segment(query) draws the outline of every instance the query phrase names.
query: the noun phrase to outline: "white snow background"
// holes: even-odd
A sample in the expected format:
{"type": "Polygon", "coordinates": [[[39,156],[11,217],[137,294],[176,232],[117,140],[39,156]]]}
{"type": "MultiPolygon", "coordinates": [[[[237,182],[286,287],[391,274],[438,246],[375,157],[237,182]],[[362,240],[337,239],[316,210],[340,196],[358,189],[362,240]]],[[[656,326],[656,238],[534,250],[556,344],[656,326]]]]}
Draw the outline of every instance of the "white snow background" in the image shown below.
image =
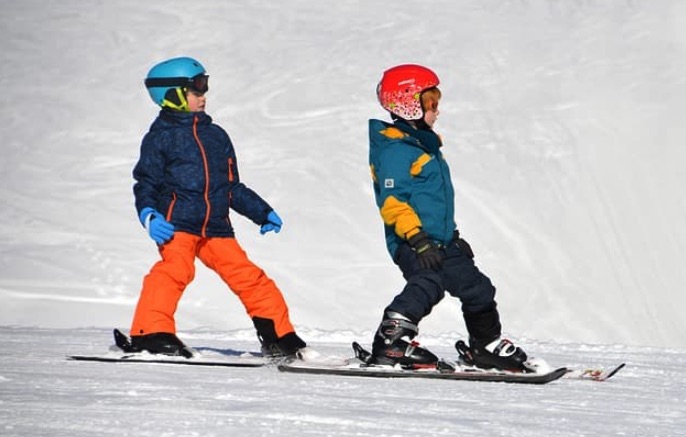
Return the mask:
{"type": "MultiPolygon", "coordinates": [[[[686,171],[686,3],[678,0],[624,1],[485,0],[379,1],[285,0],[281,2],[0,0],[0,89],[0,348],[0,435],[7,436],[475,436],[686,436],[686,280],[686,171]],[[628,368],[605,384],[566,380],[535,387],[487,383],[365,379],[279,374],[274,368],[230,369],[67,362],[65,354],[104,352],[111,345],[111,327],[128,328],[143,277],[158,257],[155,246],[139,225],[133,205],[131,170],[137,158],[141,139],[157,112],[141,83],[151,65],[180,54],[198,58],[211,75],[207,112],[232,135],[243,181],[271,203],[286,223],[281,233],[260,236],[256,226],[234,213],[239,240],[251,257],[275,279],[286,296],[297,331],[323,353],[346,355],[352,339],[369,344],[383,309],[404,283],[385,251],[381,222],[374,204],[367,160],[367,118],[387,118],[375,99],[375,86],[385,68],[407,62],[429,65],[441,76],[443,96],[437,131],[443,136],[456,190],[457,222],[476,252],[478,265],[495,281],[506,334],[555,366],[608,366],[626,360],[628,368]]],[[[215,275],[199,263],[196,278],[183,297],[176,317],[179,336],[192,346],[257,351],[252,325],[236,298],[215,275]]],[[[458,302],[449,297],[420,326],[420,340],[442,355],[453,356],[452,342],[465,335],[458,302]]]]}

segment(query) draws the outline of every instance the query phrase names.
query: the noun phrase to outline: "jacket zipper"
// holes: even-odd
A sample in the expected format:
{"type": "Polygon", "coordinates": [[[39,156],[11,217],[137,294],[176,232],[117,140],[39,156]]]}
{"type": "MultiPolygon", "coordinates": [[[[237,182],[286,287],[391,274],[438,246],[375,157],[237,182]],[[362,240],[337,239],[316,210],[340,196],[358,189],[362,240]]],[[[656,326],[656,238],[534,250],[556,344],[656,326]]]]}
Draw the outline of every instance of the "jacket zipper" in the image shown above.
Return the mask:
{"type": "Polygon", "coordinates": [[[176,192],[172,192],[172,198],[166,214],[166,221],[171,222],[174,206],[177,199],[176,192]]]}
{"type": "MultiPolygon", "coordinates": [[[[234,174],[233,169],[234,161],[233,157],[229,157],[228,160],[228,178],[229,182],[228,205],[228,210],[230,210],[232,201],[232,194],[231,185],[233,184],[235,177],[234,179],[234,174]]],[[[230,227],[230,221],[229,216],[227,213],[226,221],[229,225],[230,227]]]]}
{"type": "Polygon", "coordinates": [[[443,222],[444,230],[444,236],[448,231],[448,223],[450,219],[447,214],[449,202],[454,202],[454,199],[449,199],[447,190],[448,184],[446,180],[450,180],[449,176],[446,178],[446,169],[443,156],[441,155],[436,157],[438,158],[439,170],[443,183],[444,188],[443,193],[445,201],[445,213],[443,222]]]}
{"type": "Polygon", "coordinates": [[[193,123],[193,134],[199,149],[203,162],[204,167],[205,183],[204,198],[206,205],[206,213],[204,221],[201,230],[201,236],[206,238],[206,231],[207,225],[209,221],[211,209],[209,198],[209,168],[207,158],[204,147],[198,135],[197,129],[198,117],[195,115],[193,123]]]}

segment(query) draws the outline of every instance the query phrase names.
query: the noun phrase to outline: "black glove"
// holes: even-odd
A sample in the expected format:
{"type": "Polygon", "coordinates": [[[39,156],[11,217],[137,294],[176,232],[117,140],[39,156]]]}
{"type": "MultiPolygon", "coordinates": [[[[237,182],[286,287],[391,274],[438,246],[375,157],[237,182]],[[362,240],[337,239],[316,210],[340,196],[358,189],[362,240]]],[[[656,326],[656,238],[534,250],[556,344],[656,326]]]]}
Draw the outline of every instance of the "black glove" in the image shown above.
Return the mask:
{"type": "Polygon", "coordinates": [[[420,266],[424,269],[429,269],[438,270],[442,264],[443,258],[438,248],[425,232],[421,231],[407,240],[416,253],[420,266]]]}
{"type": "Polygon", "coordinates": [[[462,238],[461,238],[458,230],[455,230],[453,236],[453,240],[460,250],[467,256],[472,259],[474,258],[474,254],[472,249],[468,242],[462,238]]]}

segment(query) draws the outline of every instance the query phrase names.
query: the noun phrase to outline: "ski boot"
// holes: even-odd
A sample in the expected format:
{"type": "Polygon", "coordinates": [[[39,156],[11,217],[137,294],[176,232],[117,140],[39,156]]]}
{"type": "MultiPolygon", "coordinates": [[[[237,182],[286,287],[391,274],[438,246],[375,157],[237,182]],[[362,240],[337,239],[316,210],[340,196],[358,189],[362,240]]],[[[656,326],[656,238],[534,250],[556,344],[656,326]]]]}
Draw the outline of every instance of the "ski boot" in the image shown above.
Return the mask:
{"type": "Polygon", "coordinates": [[[401,314],[393,312],[387,312],[384,319],[381,323],[373,341],[372,352],[368,364],[385,365],[393,366],[398,365],[405,369],[436,368],[438,357],[412,340],[418,333],[417,325],[401,314]]]}
{"type": "Polygon", "coordinates": [[[261,345],[262,356],[277,361],[288,358],[290,359],[297,358],[299,351],[306,348],[306,343],[294,332],[288,333],[279,337],[276,331],[275,325],[272,319],[257,317],[253,317],[253,322],[256,329],[256,333],[261,345]]]}
{"type": "Polygon", "coordinates": [[[157,354],[173,356],[182,356],[189,358],[193,356],[193,352],[173,333],[168,333],[160,332],[134,336],[131,336],[130,343],[130,352],[139,352],[146,351],[152,354],[157,354]]]}
{"type": "Polygon", "coordinates": [[[527,366],[527,355],[521,348],[514,345],[510,340],[498,338],[490,342],[484,343],[471,339],[469,347],[460,339],[455,346],[460,356],[460,360],[466,364],[484,369],[495,369],[519,372],[530,372],[535,371],[527,366]]]}
{"type": "Polygon", "coordinates": [[[261,349],[263,357],[276,360],[284,358],[300,358],[301,355],[306,354],[308,349],[305,342],[293,332],[285,335],[277,340],[275,341],[266,341],[261,338],[261,349]]]}

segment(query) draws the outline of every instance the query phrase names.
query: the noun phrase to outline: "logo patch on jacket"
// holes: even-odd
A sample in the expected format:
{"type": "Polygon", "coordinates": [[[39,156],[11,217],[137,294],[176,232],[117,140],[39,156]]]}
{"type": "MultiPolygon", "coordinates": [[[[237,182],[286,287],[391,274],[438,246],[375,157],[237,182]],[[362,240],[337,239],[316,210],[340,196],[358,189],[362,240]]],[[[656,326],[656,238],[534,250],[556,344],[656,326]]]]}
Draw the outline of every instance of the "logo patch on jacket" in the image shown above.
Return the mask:
{"type": "Polygon", "coordinates": [[[384,187],[390,189],[390,188],[394,188],[394,179],[390,178],[392,179],[385,179],[384,182],[384,187]]]}

